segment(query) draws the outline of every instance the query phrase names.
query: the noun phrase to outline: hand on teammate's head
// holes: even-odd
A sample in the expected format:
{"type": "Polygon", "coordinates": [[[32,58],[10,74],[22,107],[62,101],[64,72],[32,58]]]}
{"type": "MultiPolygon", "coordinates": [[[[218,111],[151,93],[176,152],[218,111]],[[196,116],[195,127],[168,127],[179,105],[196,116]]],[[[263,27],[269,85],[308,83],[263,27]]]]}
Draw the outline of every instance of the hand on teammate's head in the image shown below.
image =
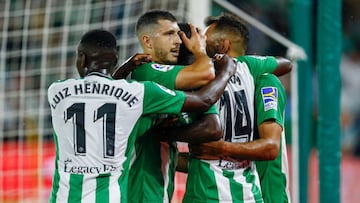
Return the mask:
{"type": "Polygon", "coordinates": [[[150,54],[138,53],[136,53],[128,59],[121,65],[117,68],[116,68],[112,74],[112,77],[115,79],[122,79],[126,78],[129,73],[131,72],[137,67],[141,65],[152,61],[152,58],[150,54]]]}
{"type": "Polygon", "coordinates": [[[185,45],[187,49],[195,55],[200,54],[206,54],[206,37],[202,32],[200,28],[196,28],[195,26],[190,23],[189,24],[189,25],[191,33],[191,37],[189,39],[183,31],[180,31],[179,34],[183,44],[185,45]]]}
{"type": "Polygon", "coordinates": [[[231,72],[231,74],[235,74],[236,70],[236,61],[231,57],[225,54],[216,54],[213,58],[214,66],[217,72],[220,71],[225,68],[230,68],[231,72]],[[228,65],[225,65],[226,64],[228,65]]]}

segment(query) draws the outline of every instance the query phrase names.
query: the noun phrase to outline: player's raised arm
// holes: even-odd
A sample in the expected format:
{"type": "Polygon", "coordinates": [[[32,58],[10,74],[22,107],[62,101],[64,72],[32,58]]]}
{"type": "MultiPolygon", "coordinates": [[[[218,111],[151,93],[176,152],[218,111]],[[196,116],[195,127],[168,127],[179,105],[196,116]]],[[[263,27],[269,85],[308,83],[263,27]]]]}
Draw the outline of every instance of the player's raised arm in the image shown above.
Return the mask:
{"type": "Polygon", "coordinates": [[[211,105],[213,105],[221,96],[225,88],[230,77],[235,73],[236,69],[236,64],[232,58],[226,55],[218,55],[214,62],[216,69],[217,73],[215,79],[197,91],[195,92],[191,92],[187,93],[186,99],[182,108],[183,113],[184,112],[201,111],[205,111],[209,109],[211,105]]]}
{"type": "Polygon", "coordinates": [[[183,31],[179,32],[181,38],[183,43],[194,56],[194,61],[192,64],[188,65],[182,70],[179,73],[176,79],[176,89],[193,89],[198,88],[206,84],[210,81],[214,79],[215,73],[213,66],[212,60],[207,56],[206,51],[206,35],[202,34],[200,29],[196,28],[191,24],[189,24],[191,33],[191,37],[188,39],[183,31]]]}
{"type": "Polygon", "coordinates": [[[122,79],[126,78],[128,74],[132,71],[138,66],[152,61],[151,55],[147,54],[140,53],[136,53],[128,59],[122,64],[118,67],[116,68],[112,74],[112,77],[115,79],[122,79]]]}

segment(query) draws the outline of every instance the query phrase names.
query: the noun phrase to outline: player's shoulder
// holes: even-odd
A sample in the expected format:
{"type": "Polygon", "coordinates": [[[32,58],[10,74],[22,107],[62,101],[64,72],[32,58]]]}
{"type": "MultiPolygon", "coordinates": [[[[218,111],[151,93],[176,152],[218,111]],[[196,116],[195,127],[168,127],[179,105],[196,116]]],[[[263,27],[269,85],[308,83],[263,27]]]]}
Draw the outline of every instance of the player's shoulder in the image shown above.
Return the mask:
{"type": "Polygon", "coordinates": [[[240,62],[245,62],[247,63],[253,61],[260,61],[269,60],[273,60],[276,58],[272,56],[268,56],[254,55],[244,55],[236,57],[236,60],[240,62]]]}
{"type": "Polygon", "coordinates": [[[281,84],[281,82],[279,78],[273,74],[269,73],[265,73],[261,75],[258,81],[261,82],[267,82],[277,84],[281,84]]]}
{"type": "Polygon", "coordinates": [[[143,85],[147,88],[155,88],[162,87],[167,88],[163,86],[158,83],[157,83],[153,81],[133,81],[139,83],[143,85]]]}
{"type": "Polygon", "coordinates": [[[120,79],[118,80],[113,80],[109,82],[108,85],[113,86],[119,88],[125,88],[137,90],[143,89],[145,85],[148,81],[139,81],[132,79],[120,79]]]}
{"type": "Polygon", "coordinates": [[[166,93],[174,96],[175,95],[176,95],[175,91],[168,88],[158,83],[151,81],[140,81],[142,82],[138,82],[144,85],[145,89],[147,92],[151,92],[155,93],[157,92],[166,93]]]}
{"type": "Polygon", "coordinates": [[[280,81],[276,75],[269,73],[265,73],[261,75],[260,78],[262,79],[273,80],[280,81]]]}
{"type": "Polygon", "coordinates": [[[70,78],[68,79],[61,79],[54,81],[49,85],[49,89],[53,87],[58,86],[66,85],[70,83],[72,83],[78,80],[80,80],[83,78],[74,79],[76,78],[70,78]]]}
{"type": "Polygon", "coordinates": [[[51,83],[54,84],[67,83],[79,80],[82,80],[84,78],[70,78],[66,79],[62,79],[56,80],[53,82],[51,83]]]}
{"type": "Polygon", "coordinates": [[[136,70],[140,69],[138,70],[145,70],[145,69],[149,70],[149,69],[151,70],[163,72],[168,72],[178,67],[184,67],[180,65],[171,65],[163,64],[152,62],[144,64],[143,64],[136,69],[136,70]]]}
{"type": "Polygon", "coordinates": [[[271,89],[275,88],[278,89],[276,90],[281,92],[279,93],[285,92],[285,89],[280,80],[277,76],[273,75],[274,74],[264,73],[266,74],[262,74],[260,78],[257,81],[255,87],[256,85],[257,89],[262,89],[264,87],[273,88],[271,89]]]}

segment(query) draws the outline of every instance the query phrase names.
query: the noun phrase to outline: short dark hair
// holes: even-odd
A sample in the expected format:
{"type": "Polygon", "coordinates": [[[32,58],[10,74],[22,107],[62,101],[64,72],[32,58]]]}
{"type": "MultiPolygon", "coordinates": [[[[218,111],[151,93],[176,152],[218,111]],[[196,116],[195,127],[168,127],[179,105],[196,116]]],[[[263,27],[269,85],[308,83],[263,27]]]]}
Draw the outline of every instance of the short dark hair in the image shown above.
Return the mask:
{"type": "Polygon", "coordinates": [[[148,25],[157,24],[159,20],[168,20],[172,22],[177,22],[177,20],[175,16],[168,11],[164,10],[151,10],[149,11],[148,11],[142,15],[140,17],[137,22],[136,27],[136,34],[138,34],[139,30],[148,25]]]}
{"type": "Polygon", "coordinates": [[[85,73],[84,70],[78,69],[80,76],[83,76],[91,72],[99,72],[100,69],[106,70],[111,73],[113,69],[117,63],[118,58],[117,57],[117,42],[115,36],[111,32],[104,30],[98,29],[94,29],[96,30],[91,30],[85,33],[82,37],[78,46],[78,57],[83,53],[86,57],[86,65],[88,69],[85,73]],[[93,64],[92,62],[97,62],[93,64]]]}
{"type": "Polygon", "coordinates": [[[91,51],[92,51],[115,49],[116,51],[117,45],[116,39],[114,35],[108,31],[99,29],[94,29],[96,30],[91,30],[84,34],[81,39],[79,44],[85,47],[91,51]]]}
{"type": "MultiPolygon", "coordinates": [[[[192,64],[195,59],[193,53],[189,51],[183,43],[180,46],[178,58],[178,64],[185,65],[187,65],[192,64]]],[[[191,32],[190,25],[187,23],[178,23],[178,25],[181,31],[183,31],[188,38],[192,37],[191,36],[191,32]]]]}
{"type": "Polygon", "coordinates": [[[208,26],[212,24],[215,24],[215,30],[221,32],[219,31],[235,34],[242,37],[244,41],[244,45],[246,46],[249,40],[249,31],[246,23],[240,18],[234,15],[227,13],[226,13],[216,17],[214,17],[210,16],[205,19],[205,25],[208,26]]]}

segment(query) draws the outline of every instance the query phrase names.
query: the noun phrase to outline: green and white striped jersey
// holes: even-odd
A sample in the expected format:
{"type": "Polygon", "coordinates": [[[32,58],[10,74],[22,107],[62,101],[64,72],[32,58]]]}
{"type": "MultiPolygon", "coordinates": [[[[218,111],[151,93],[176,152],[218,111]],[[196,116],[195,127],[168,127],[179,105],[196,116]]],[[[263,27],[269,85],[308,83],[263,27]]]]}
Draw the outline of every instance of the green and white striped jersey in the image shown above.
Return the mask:
{"type": "MultiPolygon", "coordinates": [[[[151,138],[150,136],[142,136],[137,139],[135,143],[135,153],[134,160],[131,164],[129,179],[129,187],[128,200],[135,203],[140,202],[160,202],[167,203],[171,201],[174,190],[174,180],[176,168],[178,151],[176,142],[160,142],[151,138]]],[[[177,75],[185,66],[179,65],[166,65],[154,63],[146,63],[135,69],[130,78],[140,81],[154,81],[170,89],[174,89],[177,75]]],[[[193,119],[196,119],[197,113],[182,113],[179,117],[181,124],[191,123],[193,119]]],[[[212,106],[205,114],[218,114],[217,110],[215,106],[212,106]]]]}
{"type": "MultiPolygon", "coordinates": [[[[258,202],[263,202],[262,197],[259,179],[254,162],[249,160],[245,160],[241,162],[233,162],[222,160],[200,160],[190,156],[185,195],[184,196],[183,202],[187,203],[224,202],[228,203],[237,202],[241,203],[258,202]]],[[[230,80],[221,98],[217,104],[221,123],[224,131],[223,140],[230,142],[248,142],[253,140],[254,118],[254,101],[255,83],[262,74],[268,72],[272,72],[277,68],[277,63],[275,57],[244,56],[236,57],[237,63],[237,70],[234,76],[230,80]]]]}
{"type": "Polygon", "coordinates": [[[81,202],[85,203],[98,202],[104,203],[111,202],[127,203],[127,192],[129,167],[134,148],[136,138],[150,128],[152,124],[152,114],[159,113],[179,114],[185,99],[185,93],[171,90],[152,82],[138,82],[122,80],[114,80],[98,73],[94,73],[82,79],[70,79],[52,83],[48,90],[48,100],[51,109],[52,121],[56,146],[56,158],[50,202],[62,203],[67,202],[81,202]]]}
{"type": "MultiPolygon", "coordinates": [[[[256,165],[260,180],[264,203],[286,203],[290,202],[288,174],[288,163],[284,129],[281,136],[280,150],[278,155],[275,160],[267,161],[256,161],[256,165]]],[[[269,119],[273,119],[280,125],[284,128],[284,120],[286,100],[286,92],[279,79],[275,76],[271,74],[265,74],[260,77],[256,84],[255,99],[257,118],[257,125],[259,125],[263,122],[269,119]]],[[[257,130],[254,130],[254,136],[256,140],[259,136],[257,130]]]]}
{"type": "MultiPolygon", "coordinates": [[[[144,136],[138,138],[135,142],[135,153],[131,165],[129,175],[129,191],[128,196],[129,202],[135,203],[140,202],[161,202],[166,203],[170,202],[174,189],[174,180],[176,164],[176,159],[178,151],[176,142],[160,142],[148,136],[144,136]]],[[[131,75],[131,79],[139,81],[151,81],[156,82],[170,89],[174,89],[177,75],[184,67],[180,65],[165,65],[154,63],[146,63],[136,68],[131,75]]]]}

